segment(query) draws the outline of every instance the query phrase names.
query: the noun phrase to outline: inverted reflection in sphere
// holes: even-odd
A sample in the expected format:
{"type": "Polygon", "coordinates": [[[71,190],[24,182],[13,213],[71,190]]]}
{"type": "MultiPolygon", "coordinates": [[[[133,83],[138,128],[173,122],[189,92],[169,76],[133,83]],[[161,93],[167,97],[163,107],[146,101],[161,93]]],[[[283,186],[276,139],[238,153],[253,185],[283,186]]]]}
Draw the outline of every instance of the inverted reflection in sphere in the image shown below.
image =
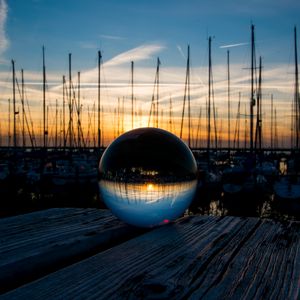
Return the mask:
{"type": "Polygon", "coordinates": [[[164,130],[155,128],[140,128],[125,133],[116,139],[106,150],[102,156],[99,167],[100,177],[99,185],[101,196],[107,206],[117,217],[126,222],[133,225],[143,227],[151,227],[166,223],[179,217],[191,203],[196,189],[196,177],[197,167],[193,155],[187,146],[178,138],[174,135],[164,130]]]}

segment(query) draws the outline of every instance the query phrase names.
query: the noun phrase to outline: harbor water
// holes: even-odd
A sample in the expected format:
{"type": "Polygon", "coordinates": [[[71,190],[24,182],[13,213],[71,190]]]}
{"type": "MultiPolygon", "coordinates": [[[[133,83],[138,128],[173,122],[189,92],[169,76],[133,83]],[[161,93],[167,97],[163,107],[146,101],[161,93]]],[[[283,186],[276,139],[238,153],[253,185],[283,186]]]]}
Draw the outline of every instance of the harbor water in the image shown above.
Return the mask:
{"type": "MultiPolygon", "coordinates": [[[[99,194],[98,177],[98,166],[102,151],[86,150],[79,152],[49,152],[45,158],[41,153],[36,153],[20,151],[13,154],[6,151],[1,151],[0,172],[0,216],[2,217],[55,207],[91,207],[102,208],[106,207],[99,194]]],[[[268,161],[274,161],[275,170],[266,168],[265,172],[252,172],[248,173],[243,170],[239,170],[235,163],[220,159],[213,162],[208,169],[207,160],[194,152],[198,167],[197,191],[191,204],[184,214],[189,214],[225,216],[229,215],[268,218],[283,220],[300,220],[300,191],[297,173],[286,173],[293,155],[274,155],[268,157],[268,161]],[[281,196],[284,192],[286,197],[281,196]]],[[[166,195],[170,194],[171,186],[166,185],[166,195]]],[[[162,198],[164,192],[162,184],[159,193],[162,198]]],[[[123,194],[131,197],[126,189],[123,194]]],[[[149,188],[150,193],[154,192],[149,188]]]]}

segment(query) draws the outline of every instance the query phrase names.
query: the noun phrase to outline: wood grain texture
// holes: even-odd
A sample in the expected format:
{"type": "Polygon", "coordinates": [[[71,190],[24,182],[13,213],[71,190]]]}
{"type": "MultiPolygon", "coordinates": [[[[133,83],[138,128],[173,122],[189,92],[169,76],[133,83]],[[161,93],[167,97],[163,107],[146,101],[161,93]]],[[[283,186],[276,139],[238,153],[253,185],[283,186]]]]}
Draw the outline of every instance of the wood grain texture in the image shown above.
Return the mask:
{"type": "Polygon", "coordinates": [[[123,223],[106,210],[90,209],[60,208],[58,209],[51,209],[8,218],[0,219],[0,292],[6,291],[19,285],[59,269],[114,245],[132,237],[138,234],[138,230],[123,223]]]}
{"type": "Polygon", "coordinates": [[[16,299],[20,298],[35,299],[193,299],[299,299],[300,266],[299,237],[299,222],[278,223],[273,221],[254,218],[195,216],[181,219],[174,223],[155,229],[53,273],[33,282],[2,295],[1,299],[16,299]]]}

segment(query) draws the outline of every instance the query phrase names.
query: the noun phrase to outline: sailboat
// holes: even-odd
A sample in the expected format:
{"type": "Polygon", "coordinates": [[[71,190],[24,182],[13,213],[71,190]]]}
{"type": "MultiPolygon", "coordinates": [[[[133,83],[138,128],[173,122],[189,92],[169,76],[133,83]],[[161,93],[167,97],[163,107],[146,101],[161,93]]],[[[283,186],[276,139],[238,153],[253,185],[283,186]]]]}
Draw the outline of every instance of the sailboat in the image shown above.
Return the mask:
{"type": "Polygon", "coordinates": [[[212,37],[208,37],[208,84],[207,119],[207,144],[206,148],[207,152],[207,159],[197,163],[201,173],[203,180],[204,185],[208,190],[215,191],[219,191],[221,188],[221,184],[222,176],[218,165],[214,155],[211,150],[212,150],[212,137],[214,133],[214,138],[215,150],[218,146],[218,141],[216,125],[216,110],[214,100],[213,76],[212,63],[212,57],[211,53],[212,47],[212,37]],[[212,135],[212,129],[215,130],[212,135]]]}
{"type": "Polygon", "coordinates": [[[288,169],[288,174],[283,176],[279,180],[274,183],[274,188],[275,200],[278,200],[277,203],[281,208],[285,208],[294,213],[296,212],[300,213],[300,179],[298,175],[297,161],[297,157],[299,154],[300,142],[299,138],[300,128],[300,120],[299,116],[300,110],[299,84],[298,75],[298,68],[297,45],[297,32],[295,26],[294,31],[294,43],[295,65],[295,70],[294,74],[295,78],[294,87],[294,101],[293,106],[294,110],[293,123],[292,139],[291,139],[294,143],[294,145],[290,145],[294,148],[294,161],[292,162],[293,168],[288,169]]]}
{"type": "Polygon", "coordinates": [[[261,107],[261,72],[262,66],[260,57],[259,71],[259,84],[258,91],[255,93],[255,75],[254,71],[256,68],[255,41],[254,34],[254,24],[251,27],[251,85],[250,108],[250,146],[249,153],[239,159],[232,162],[223,172],[223,191],[228,194],[236,194],[242,192],[246,194],[253,193],[262,193],[263,189],[261,188],[266,187],[267,181],[263,174],[259,172],[256,167],[255,160],[256,152],[261,150],[262,140],[262,122],[261,118],[262,114],[261,107]],[[255,104],[257,107],[256,131],[254,135],[254,108],[255,104]]]}

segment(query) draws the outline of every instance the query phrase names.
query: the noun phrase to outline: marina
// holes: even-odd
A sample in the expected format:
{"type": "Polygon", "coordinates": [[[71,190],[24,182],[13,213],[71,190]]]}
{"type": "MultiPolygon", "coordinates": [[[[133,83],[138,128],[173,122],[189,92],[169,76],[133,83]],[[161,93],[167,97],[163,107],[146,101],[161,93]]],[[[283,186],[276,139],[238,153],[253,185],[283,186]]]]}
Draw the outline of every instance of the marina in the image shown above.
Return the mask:
{"type": "Polygon", "coordinates": [[[102,0],[78,1],[16,1],[0,0],[0,299],[271,299],[300,299],[300,102],[298,56],[299,1],[246,1],[184,1],[177,0],[151,1],[106,1],[102,0]]]}
{"type": "MultiPolygon", "coordinates": [[[[57,88],[59,100],[55,100],[55,114],[49,110],[48,99],[45,47],[42,47],[42,113],[38,119],[42,127],[38,131],[31,118],[29,101],[25,104],[26,85],[22,68],[20,87],[17,78],[14,59],[11,61],[12,69],[12,104],[9,98],[8,105],[7,132],[1,131],[0,166],[1,215],[5,216],[21,212],[54,207],[105,207],[98,190],[99,172],[99,162],[106,148],[114,140],[131,129],[142,127],[167,129],[179,137],[192,151],[197,164],[197,191],[190,209],[191,214],[243,215],[256,217],[275,216],[279,215],[299,220],[300,208],[300,173],[299,141],[300,107],[298,70],[297,31],[295,26],[293,33],[293,82],[289,116],[290,128],[284,131],[279,144],[278,125],[275,104],[271,93],[271,106],[266,105],[263,93],[262,58],[257,61],[256,52],[255,26],[251,24],[249,83],[245,86],[250,91],[245,104],[245,115],[241,111],[241,93],[239,92],[237,112],[234,118],[232,101],[233,91],[231,85],[230,54],[227,50],[227,59],[226,98],[227,128],[222,128],[222,121],[217,116],[217,104],[215,100],[212,57],[212,37],[208,37],[208,68],[207,97],[203,115],[201,105],[198,117],[193,114],[195,101],[191,96],[191,84],[190,44],[187,48],[186,66],[182,105],[177,103],[177,112],[173,111],[174,103],[171,96],[167,101],[168,109],[160,90],[160,81],[161,62],[158,57],[149,114],[137,109],[135,92],[137,87],[134,60],[130,64],[130,94],[126,97],[121,94],[114,108],[113,126],[107,129],[108,121],[103,118],[106,108],[103,104],[103,90],[108,90],[103,84],[103,73],[104,65],[101,51],[97,51],[97,82],[94,88],[98,101],[93,104],[93,112],[86,115],[82,109],[82,81],[79,71],[75,81],[72,70],[72,53],[68,54],[68,76],[63,75],[63,83],[57,88]],[[148,123],[138,124],[144,115],[148,123]],[[163,109],[169,112],[163,117],[163,109]],[[239,197],[250,201],[238,201],[239,197]],[[16,108],[21,102],[22,110],[16,108]]],[[[131,175],[107,178],[113,181],[119,180],[129,182],[139,180],[131,175]]],[[[126,195],[130,194],[126,185],[122,192],[126,195]]],[[[158,180],[172,180],[171,177],[158,180]]]]}
{"type": "MultiPolygon", "coordinates": [[[[264,158],[260,162],[258,154],[255,165],[249,164],[249,152],[240,151],[232,154],[229,158],[227,150],[215,152],[211,151],[210,158],[210,164],[207,163],[207,149],[192,150],[198,166],[197,191],[189,210],[189,214],[214,215],[229,215],[300,220],[300,205],[299,178],[297,166],[297,156],[293,151],[286,149],[276,152],[266,148],[264,158]]],[[[0,180],[1,202],[1,217],[42,209],[59,207],[106,208],[99,194],[98,179],[98,168],[100,159],[104,149],[97,149],[93,148],[77,150],[50,149],[46,152],[42,149],[13,149],[1,148],[0,155],[1,176],[0,180]]],[[[165,188],[161,187],[161,195],[172,191],[171,187],[165,188]]],[[[127,187],[123,186],[123,194],[129,199],[127,187]]]]}

